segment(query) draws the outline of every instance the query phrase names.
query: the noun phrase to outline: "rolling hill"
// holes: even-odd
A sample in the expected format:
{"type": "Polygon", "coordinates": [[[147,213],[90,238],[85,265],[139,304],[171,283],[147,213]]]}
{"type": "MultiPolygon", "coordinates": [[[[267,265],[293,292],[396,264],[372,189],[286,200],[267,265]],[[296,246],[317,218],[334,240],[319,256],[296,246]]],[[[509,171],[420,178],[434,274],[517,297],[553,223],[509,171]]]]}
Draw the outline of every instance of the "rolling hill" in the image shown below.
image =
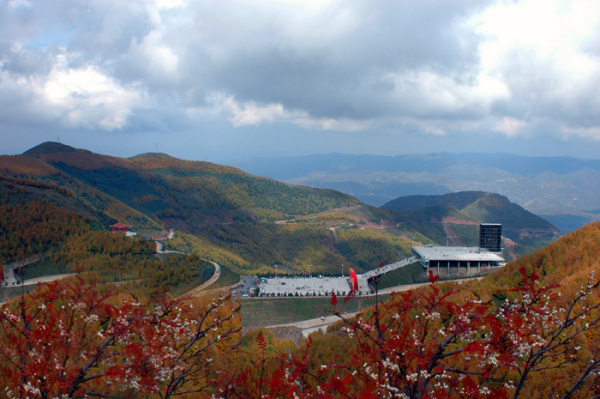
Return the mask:
{"type": "Polygon", "coordinates": [[[416,224],[429,225],[429,236],[437,238],[437,242],[443,242],[445,237],[449,245],[462,245],[477,246],[478,232],[477,228],[479,223],[502,223],[504,245],[508,252],[509,258],[513,259],[545,245],[559,237],[560,233],[553,225],[500,195],[485,192],[468,191],[441,195],[400,197],[385,204],[381,207],[398,213],[397,222],[412,225],[416,224]]]}
{"type": "Polygon", "coordinates": [[[106,156],[56,143],[44,143],[27,151],[22,155],[43,161],[66,175],[115,198],[125,204],[142,212],[152,219],[161,221],[168,227],[172,224],[193,226],[205,223],[230,223],[234,220],[243,221],[276,219],[288,214],[298,214],[303,215],[320,212],[328,209],[359,204],[357,200],[347,195],[331,190],[322,190],[285,184],[272,179],[253,176],[235,168],[204,162],[183,161],[164,154],[144,154],[128,159],[106,156]]]}
{"type": "Polygon", "coordinates": [[[137,232],[148,236],[174,227],[181,232],[171,245],[179,245],[187,252],[200,253],[246,273],[269,272],[279,263],[281,272],[300,273],[311,263],[315,272],[335,272],[340,264],[353,265],[359,269],[368,269],[379,263],[381,258],[403,257],[410,250],[405,242],[383,232],[377,233],[375,237],[362,233],[349,236],[340,230],[351,224],[379,222],[381,211],[362,205],[355,199],[339,192],[292,185],[252,175],[235,168],[203,162],[184,161],[162,154],[144,154],[128,159],[107,156],[57,143],[43,143],[20,156],[0,156],[0,187],[7,202],[18,204],[39,200],[44,200],[87,217],[104,229],[117,221],[127,223],[137,232]],[[338,250],[338,244],[343,249],[348,247],[348,242],[371,243],[376,249],[367,256],[361,251],[338,250]]]}

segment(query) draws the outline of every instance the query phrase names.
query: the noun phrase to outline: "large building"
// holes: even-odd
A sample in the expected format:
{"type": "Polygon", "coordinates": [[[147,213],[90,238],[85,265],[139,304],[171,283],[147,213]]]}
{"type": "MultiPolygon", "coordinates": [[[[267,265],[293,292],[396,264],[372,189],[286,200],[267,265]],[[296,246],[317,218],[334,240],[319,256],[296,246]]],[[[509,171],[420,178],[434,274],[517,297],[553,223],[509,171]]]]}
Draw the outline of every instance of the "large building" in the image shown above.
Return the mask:
{"type": "Polygon", "coordinates": [[[449,274],[451,269],[464,269],[468,275],[473,271],[479,272],[482,268],[497,267],[505,265],[505,261],[502,256],[501,235],[501,224],[483,223],[480,226],[480,247],[436,247],[431,245],[412,247],[413,252],[417,257],[422,266],[428,270],[437,271],[438,275],[441,269],[446,269],[449,274]]]}
{"type": "Polygon", "coordinates": [[[464,268],[468,274],[473,270],[480,272],[481,268],[504,266],[505,260],[500,254],[476,247],[450,247],[418,246],[412,248],[414,253],[423,267],[433,271],[437,270],[438,274],[442,268],[446,270],[464,268]]]}

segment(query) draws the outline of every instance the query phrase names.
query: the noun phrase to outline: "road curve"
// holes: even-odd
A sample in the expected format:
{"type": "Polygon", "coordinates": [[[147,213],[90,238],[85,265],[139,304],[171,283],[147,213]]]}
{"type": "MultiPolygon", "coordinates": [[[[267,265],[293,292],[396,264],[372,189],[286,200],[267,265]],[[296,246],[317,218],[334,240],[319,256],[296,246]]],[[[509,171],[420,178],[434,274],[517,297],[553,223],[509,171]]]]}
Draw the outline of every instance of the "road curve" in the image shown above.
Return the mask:
{"type": "Polygon", "coordinates": [[[182,295],[185,296],[195,296],[216,282],[220,278],[221,272],[221,268],[219,264],[213,261],[208,260],[203,258],[203,260],[210,262],[216,268],[211,278],[199,286],[194,288],[182,295]]]}

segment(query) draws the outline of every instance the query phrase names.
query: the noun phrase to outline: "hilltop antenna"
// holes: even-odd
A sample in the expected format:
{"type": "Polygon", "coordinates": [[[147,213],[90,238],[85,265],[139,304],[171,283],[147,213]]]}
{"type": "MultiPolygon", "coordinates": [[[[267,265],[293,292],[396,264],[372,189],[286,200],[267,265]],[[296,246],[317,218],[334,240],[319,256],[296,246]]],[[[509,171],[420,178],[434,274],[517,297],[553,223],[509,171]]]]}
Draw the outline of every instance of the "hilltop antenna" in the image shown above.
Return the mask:
{"type": "Polygon", "coordinates": [[[57,136],[57,142],[60,143],[60,136],[57,136]]]}

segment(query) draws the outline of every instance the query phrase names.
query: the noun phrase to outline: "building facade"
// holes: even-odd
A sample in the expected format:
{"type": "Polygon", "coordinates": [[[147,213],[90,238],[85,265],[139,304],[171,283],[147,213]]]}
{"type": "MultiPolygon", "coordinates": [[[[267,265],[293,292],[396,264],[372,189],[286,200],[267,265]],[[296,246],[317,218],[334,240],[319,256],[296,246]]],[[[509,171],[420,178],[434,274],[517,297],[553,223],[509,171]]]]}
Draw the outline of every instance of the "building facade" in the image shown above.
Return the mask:
{"type": "Polygon", "coordinates": [[[502,253],[502,224],[484,223],[480,223],[480,248],[485,249],[491,252],[502,253]]]}

